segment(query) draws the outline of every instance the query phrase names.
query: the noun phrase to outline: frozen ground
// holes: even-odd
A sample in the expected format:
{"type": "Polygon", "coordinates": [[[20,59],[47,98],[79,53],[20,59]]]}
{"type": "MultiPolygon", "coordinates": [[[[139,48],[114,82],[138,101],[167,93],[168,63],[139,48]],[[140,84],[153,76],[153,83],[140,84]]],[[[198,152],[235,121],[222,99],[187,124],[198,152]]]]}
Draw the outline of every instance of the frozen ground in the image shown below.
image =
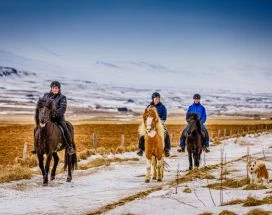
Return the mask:
{"type": "Polygon", "coordinates": [[[254,114],[269,115],[272,108],[272,96],[270,92],[265,93],[246,91],[233,91],[231,87],[227,90],[219,88],[216,89],[183,87],[183,84],[170,87],[166,87],[162,85],[158,87],[150,86],[133,85],[130,87],[124,85],[113,83],[98,83],[88,79],[65,77],[58,74],[54,75],[50,74],[28,72],[17,70],[15,74],[12,69],[7,69],[0,66],[0,114],[33,114],[35,104],[39,97],[49,90],[49,85],[51,81],[57,79],[63,84],[62,91],[68,97],[69,113],[74,112],[79,108],[78,112],[82,112],[83,107],[86,111],[93,112],[97,112],[101,111],[114,113],[118,113],[118,108],[125,108],[124,110],[135,112],[142,112],[143,108],[149,103],[151,94],[155,91],[159,91],[162,96],[162,100],[166,105],[168,109],[168,113],[173,113],[184,114],[187,108],[192,102],[192,96],[196,91],[200,91],[203,98],[202,102],[206,107],[208,115],[229,115],[233,116],[240,115],[249,115],[254,117],[254,114]]]}
{"type": "MultiPolygon", "coordinates": [[[[185,153],[181,154],[177,154],[176,149],[172,149],[172,157],[166,160],[169,165],[163,182],[159,183],[154,181],[149,184],[144,183],[145,165],[145,159],[141,157],[140,161],[132,161],[124,163],[115,163],[106,167],[94,168],[82,171],[74,171],[73,183],[66,183],[64,174],[58,175],[55,181],[51,182],[48,187],[41,187],[42,180],[41,176],[36,176],[29,180],[0,184],[0,214],[77,214],[90,213],[102,207],[139,192],[155,187],[162,187],[161,191],[154,192],[145,198],[127,203],[108,212],[110,214],[120,214],[124,213],[143,214],[178,214],[196,214],[200,212],[207,211],[217,212],[223,210],[219,205],[218,191],[212,191],[216,203],[216,207],[213,206],[207,189],[202,187],[207,184],[206,180],[202,181],[194,180],[186,185],[196,190],[190,194],[182,193],[182,184],[180,184],[178,195],[173,199],[173,193],[175,188],[169,187],[169,182],[175,180],[178,165],[181,168],[180,177],[186,174],[188,166],[187,156],[185,153]],[[196,193],[201,201],[197,199],[195,193],[196,193]],[[179,201],[186,202],[182,205],[179,201]]],[[[263,156],[263,150],[269,160],[271,155],[272,137],[272,133],[266,133],[259,136],[248,136],[237,139],[224,140],[222,146],[211,146],[212,151],[206,155],[206,165],[218,164],[220,161],[220,147],[224,146],[224,149],[227,155],[227,161],[238,159],[245,155],[248,147],[254,156],[263,156]]],[[[225,192],[226,199],[231,199],[235,196],[243,196],[246,198],[249,193],[243,191],[235,190],[225,192]]],[[[245,176],[244,168],[246,164],[237,162],[233,167],[241,170],[240,174],[245,176]]],[[[134,153],[126,153],[118,156],[128,158],[136,157],[134,153]]],[[[232,206],[237,211],[242,213],[247,209],[240,206],[232,206]]],[[[264,191],[249,191],[258,196],[264,195],[264,191]]],[[[271,162],[267,163],[271,176],[271,162]]],[[[270,205],[260,207],[272,210],[270,205]]],[[[91,157],[89,160],[96,159],[91,157]]]]}

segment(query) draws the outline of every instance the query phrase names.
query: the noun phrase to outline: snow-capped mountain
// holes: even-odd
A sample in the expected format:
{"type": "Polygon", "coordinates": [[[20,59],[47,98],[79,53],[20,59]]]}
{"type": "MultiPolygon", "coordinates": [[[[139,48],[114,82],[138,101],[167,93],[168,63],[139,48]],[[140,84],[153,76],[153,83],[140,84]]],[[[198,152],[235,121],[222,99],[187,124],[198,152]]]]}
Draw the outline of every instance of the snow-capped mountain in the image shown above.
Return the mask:
{"type": "Polygon", "coordinates": [[[130,110],[136,112],[141,112],[145,106],[149,103],[152,92],[159,91],[162,96],[162,100],[166,105],[170,112],[181,113],[185,113],[186,109],[192,102],[192,95],[198,91],[202,96],[202,102],[206,107],[209,115],[233,114],[245,112],[251,113],[260,112],[271,112],[272,106],[272,100],[270,83],[271,75],[268,68],[255,68],[255,71],[259,71],[258,78],[253,75],[256,74],[251,71],[252,77],[248,77],[246,73],[246,67],[239,69],[240,73],[237,72],[237,67],[228,69],[230,71],[222,74],[214,68],[204,68],[202,73],[196,72],[198,68],[184,68],[181,70],[175,69],[158,64],[154,64],[142,61],[133,61],[115,62],[99,61],[91,62],[87,65],[70,62],[56,64],[20,56],[7,51],[0,51],[0,110],[2,114],[15,113],[33,113],[35,103],[40,96],[49,91],[49,85],[52,80],[59,80],[62,84],[62,91],[68,98],[69,106],[81,108],[87,108],[94,111],[107,111],[130,110]],[[262,76],[266,76],[266,81],[262,76]]]}

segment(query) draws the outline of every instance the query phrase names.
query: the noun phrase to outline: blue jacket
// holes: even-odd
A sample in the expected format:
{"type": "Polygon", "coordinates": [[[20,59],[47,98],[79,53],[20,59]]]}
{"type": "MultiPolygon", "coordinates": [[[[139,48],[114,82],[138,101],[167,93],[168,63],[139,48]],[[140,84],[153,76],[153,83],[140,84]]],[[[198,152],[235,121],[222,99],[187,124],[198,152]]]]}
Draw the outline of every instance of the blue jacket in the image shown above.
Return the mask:
{"type": "Polygon", "coordinates": [[[206,121],[206,112],[205,107],[201,104],[200,103],[196,104],[195,103],[191,105],[190,105],[187,111],[186,118],[187,120],[188,113],[196,113],[198,115],[201,122],[203,125],[206,121]]]}
{"type": "Polygon", "coordinates": [[[161,102],[156,105],[155,106],[153,102],[151,102],[150,105],[146,106],[148,107],[151,106],[151,105],[156,107],[157,111],[159,116],[162,121],[166,121],[167,117],[167,110],[166,108],[161,102]]]}

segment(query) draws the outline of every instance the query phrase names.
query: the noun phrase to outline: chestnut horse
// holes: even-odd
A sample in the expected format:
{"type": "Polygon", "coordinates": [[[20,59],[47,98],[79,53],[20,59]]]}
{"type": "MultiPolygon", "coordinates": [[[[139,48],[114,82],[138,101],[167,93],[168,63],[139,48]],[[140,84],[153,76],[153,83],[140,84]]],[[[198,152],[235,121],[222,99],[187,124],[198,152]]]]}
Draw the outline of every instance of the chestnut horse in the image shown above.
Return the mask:
{"type": "Polygon", "coordinates": [[[164,128],[162,123],[158,115],[156,108],[152,106],[146,109],[143,115],[143,119],[142,123],[139,128],[139,133],[140,135],[145,137],[145,154],[147,159],[146,174],[145,181],[146,183],[150,182],[151,174],[151,165],[153,168],[153,179],[158,181],[162,181],[164,168],[164,162],[163,158],[164,148],[164,128]]]}

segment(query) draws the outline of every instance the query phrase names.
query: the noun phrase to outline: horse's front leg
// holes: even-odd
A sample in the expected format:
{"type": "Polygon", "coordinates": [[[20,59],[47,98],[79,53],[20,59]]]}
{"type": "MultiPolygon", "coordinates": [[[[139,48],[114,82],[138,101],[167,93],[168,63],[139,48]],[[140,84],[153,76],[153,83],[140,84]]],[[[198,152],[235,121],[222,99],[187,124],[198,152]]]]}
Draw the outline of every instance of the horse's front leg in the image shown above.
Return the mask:
{"type": "Polygon", "coordinates": [[[45,173],[43,183],[44,185],[48,185],[48,176],[50,167],[50,163],[52,158],[52,154],[48,154],[47,156],[45,168],[45,173]]]}
{"type": "Polygon", "coordinates": [[[149,160],[147,157],[147,161],[146,166],[147,164],[146,169],[146,173],[145,182],[148,183],[150,182],[151,174],[151,157],[149,160]]]}
{"type": "Polygon", "coordinates": [[[192,154],[189,150],[188,154],[189,164],[189,170],[192,170],[193,166],[192,161],[193,163],[192,158],[192,154]]]}
{"type": "Polygon", "coordinates": [[[160,182],[162,181],[163,175],[163,161],[164,163],[163,158],[159,159],[161,160],[157,160],[157,181],[160,182]]]}
{"type": "Polygon", "coordinates": [[[194,167],[198,168],[199,166],[199,156],[198,152],[194,152],[196,153],[193,153],[194,161],[194,167]]]}
{"type": "Polygon", "coordinates": [[[51,171],[51,180],[54,180],[55,179],[57,164],[58,166],[59,159],[58,155],[55,151],[53,154],[54,163],[53,167],[51,171]]]}
{"type": "Polygon", "coordinates": [[[45,174],[44,164],[43,161],[44,159],[43,154],[38,154],[39,167],[40,167],[43,177],[44,180],[45,174]]]}
{"type": "Polygon", "coordinates": [[[152,156],[152,167],[153,171],[152,174],[152,178],[153,180],[157,180],[157,160],[155,156],[152,156]]]}

